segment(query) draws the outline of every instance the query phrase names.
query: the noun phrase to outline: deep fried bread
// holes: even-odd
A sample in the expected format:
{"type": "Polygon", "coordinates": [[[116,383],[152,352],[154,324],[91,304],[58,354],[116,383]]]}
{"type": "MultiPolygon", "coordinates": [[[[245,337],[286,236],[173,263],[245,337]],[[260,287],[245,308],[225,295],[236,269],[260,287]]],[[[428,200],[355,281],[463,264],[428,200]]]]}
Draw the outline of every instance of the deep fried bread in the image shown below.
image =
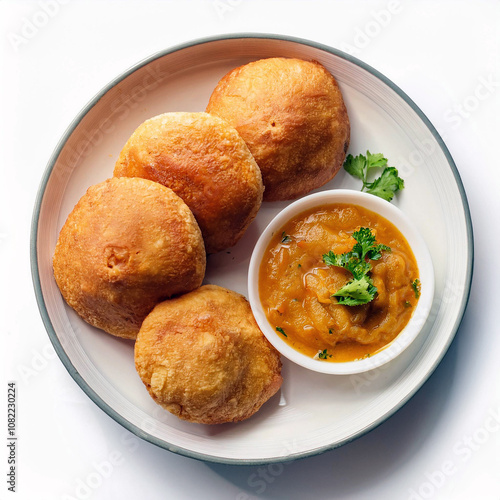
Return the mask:
{"type": "Polygon", "coordinates": [[[179,417],[188,421],[209,424],[240,421],[253,415],[281,386],[281,363],[277,351],[271,346],[258,327],[247,300],[237,293],[215,285],[206,285],[192,292],[157,305],[144,321],[135,344],[135,363],[139,375],[153,399],[160,405],[179,417]]]}
{"type": "Polygon", "coordinates": [[[115,166],[114,175],[147,178],[169,187],[181,197],[194,213],[203,235],[207,253],[213,253],[235,245],[256,215],[262,202],[263,186],[261,173],[247,146],[234,128],[220,118],[204,113],[175,112],[159,115],[144,122],[134,131],[121,152],[115,166]]]}
{"type": "Polygon", "coordinates": [[[155,182],[139,178],[113,178],[89,188],[68,217],[59,235],[53,259],[54,277],[65,300],[85,321],[114,335],[127,338],[135,338],[144,319],[158,302],[168,297],[193,290],[201,285],[205,272],[206,258],[201,232],[193,215],[184,202],[171,190],[155,182]]]}
{"type": "Polygon", "coordinates": [[[270,58],[256,61],[234,69],[222,78],[212,93],[206,111],[222,118],[234,126],[248,146],[261,170],[265,187],[264,199],[269,201],[292,199],[301,196],[331,180],[342,166],[349,143],[350,135],[349,119],[340,89],[335,79],[321,64],[293,58],[270,58]]]}

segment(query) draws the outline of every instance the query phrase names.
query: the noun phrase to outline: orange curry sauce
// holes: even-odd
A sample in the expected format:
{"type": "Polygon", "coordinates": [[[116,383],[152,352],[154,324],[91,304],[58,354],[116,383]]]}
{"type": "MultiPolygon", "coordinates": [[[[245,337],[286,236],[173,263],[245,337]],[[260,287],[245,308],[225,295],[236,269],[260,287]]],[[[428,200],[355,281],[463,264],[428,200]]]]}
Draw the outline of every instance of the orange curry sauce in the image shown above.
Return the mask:
{"type": "Polygon", "coordinates": [[[322,359],[333,362],[346,362],[369,356],[386,347],[401,331],[409,320],[418,300],[412,284],[418,277],[418,269],[413,253],[406,240],[396,227],[386,219],[362,207],[344,204],[334,204],[306,211],[292,219],[274,235],[264,255],[259,274],[259,293],[264,310],[270,323],[293,348],[311,357],[317,357],[319,352],[323,352],[322,359]],[[351,251],[356,242],[351,234],[361,227],[369,227],[376,238],[375,244],[381,243],[390,247],[391,252],[383,251],[381,260],[371,261],[372,269],[369,273],[377,290],[375,298],[367,304],[355,306],[338,305],[336,297],[330,297],[352,278],[352,274],[343,268],[325,265],[322,256],[331,250],[338,254],[351,251]]]}

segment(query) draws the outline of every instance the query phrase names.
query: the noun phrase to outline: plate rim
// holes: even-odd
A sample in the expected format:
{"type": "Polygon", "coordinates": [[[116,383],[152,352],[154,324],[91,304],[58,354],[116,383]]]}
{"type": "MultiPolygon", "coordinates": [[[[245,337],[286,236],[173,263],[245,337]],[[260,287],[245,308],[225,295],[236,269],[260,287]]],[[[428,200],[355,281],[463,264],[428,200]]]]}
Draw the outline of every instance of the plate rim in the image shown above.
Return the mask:
{"type": "Polygon", "coordinates": [[[318,455],[342,446],[361,437],[380,425],[396,413],[416,394],[429,378],[443,359],[456,335],[464,316],[470,296],[474,263],[474,245],[472,219],[465,189],[455,163],[447,147],[437,130],[424,113],[408,95],[388,78],[376,69],[354,56],[336,48],[304,38],[280,34],[248,32],[224,34],[198,38],[160,50],[136,63],[114,78],[93,96],[70,123],[61,137],[48,161],[39,185],[34,205],[30,234],[30,267],[37,305],[44,325],[54,349],[71,377],[85,393],[98,407],[119,424],[141,439],[159,447],[180,455],[208,462],[231,465],[263,465],[275,463],[283,463],[318,455]],[[288,42],[307,46],[324,51],[341,58],[362,68],[380,80],[406,102],[422,121],[436,141],[453,173],[460,196],[464,212],[467,240],[466,283],[458,313],[446,344],[426,374],[412,390],[396,405],[354,435],[337,442],[328,444],[322,447],[288,455],[262,459],[219,457],[176,446],[150,434],[130,422],[115,410],[94,391],[78,372],[60,342],[50,319],[41,288],[37,247],[40,211],[47,185],[58,158],[71,135],[84,118],[104,95],[123,80],[133,73],[156,60],[173,53],[204,44],[239,39],[258,39],[288,42]]]}

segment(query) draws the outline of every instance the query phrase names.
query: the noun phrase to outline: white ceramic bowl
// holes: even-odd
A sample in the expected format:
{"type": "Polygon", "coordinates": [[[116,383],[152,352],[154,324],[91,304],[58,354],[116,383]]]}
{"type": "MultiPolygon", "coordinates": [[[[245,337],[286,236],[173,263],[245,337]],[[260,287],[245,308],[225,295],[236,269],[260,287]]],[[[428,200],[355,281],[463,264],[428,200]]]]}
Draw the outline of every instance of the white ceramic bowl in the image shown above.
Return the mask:
{"type": "Polygon", "coordinates": [[[279,213],[269,224],[259,238],[251,256],[248,278],[248,286],[249,300],[257,322],[266,337],[277,350],[288,359],[306,368],[319,372],[339,375],[361,373],[378,367],[392,360],[411,344],[423,327],[431,309],[434,292],[434,274],[431,256],[423,239],[412,221],[396,206],[376,196],[353,190],[339,189],[316,193],[297,200],[279,213]],[[349,362],[327,362],[306,356],[288,345],[269,323],[261,304],[258,282],[259,270],[263,256],[273,235],[278,231],[291,219],[307,210],[334,203],[346,203],[361,206],[380,215],[395,225],[404,236],[412,249],[418,265],[421,285],[421,293],[413,314],[405,328],[400,333],[386,348],[367,358],[349,362]]]}

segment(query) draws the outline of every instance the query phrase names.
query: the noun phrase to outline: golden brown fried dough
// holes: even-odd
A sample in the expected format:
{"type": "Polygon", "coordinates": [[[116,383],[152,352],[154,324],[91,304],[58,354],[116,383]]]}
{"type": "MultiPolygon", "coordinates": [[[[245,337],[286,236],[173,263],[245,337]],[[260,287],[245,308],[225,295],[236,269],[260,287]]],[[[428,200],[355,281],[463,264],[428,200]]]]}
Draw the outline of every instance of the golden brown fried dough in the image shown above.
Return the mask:
{"type": "Polygon", "coordinates": [[[85,321],[114,335],[127,338],[135,338],[144,319],[158,302],[170,296],[190,291],[200,286],[204,277],[206,258],[201,233],[192,213],[183,201],[171,190],[152,181],[138,178],[113,178],[89,188],[68,217],[59,235],[53,259],[54,277],[65,300],[85,321]]]}
{"type": "Polygon", "coordinates": [[[270,58],[252,62],[231,71],[223,77],[211,95],[206,111],[222,118],[235,127],[248,146],[261,170],[265,186],[264,199],[270,201],[291,199],[301,196],[331,180],[342,166],[349,143],[350,127],[348,116],[341,92],[334,77],[320,64],[292,58],[270,58]]]}
{"type": "Polygon", "coordinates": [[[258,327],[246,298],[234,292],[214,285],[206,285],[190,293],[164,302],[156,306],[143,323],[135,345],[135,362],[138,373],[153,399],[164,408],[181,418],[193,422],[211,424],[240,421],[253,415],[281,386],[281,363],[278,352],[271,346],[258,327]]]}
{"type": "Polygon", "coordinates": [[[128,140],[117,161],[114,172],[114,176],[142,177],[158,182],[174,190],[186,203],[194,213],[203,235],[207,253],[212,253],[231,247],[238,241],[254,218],[262,202],[263,188],[261,173],[248,148],[235,129],[219,118],[205,113],[176,112],[164,114],[151,118],[139,126],[128,140]]]}

